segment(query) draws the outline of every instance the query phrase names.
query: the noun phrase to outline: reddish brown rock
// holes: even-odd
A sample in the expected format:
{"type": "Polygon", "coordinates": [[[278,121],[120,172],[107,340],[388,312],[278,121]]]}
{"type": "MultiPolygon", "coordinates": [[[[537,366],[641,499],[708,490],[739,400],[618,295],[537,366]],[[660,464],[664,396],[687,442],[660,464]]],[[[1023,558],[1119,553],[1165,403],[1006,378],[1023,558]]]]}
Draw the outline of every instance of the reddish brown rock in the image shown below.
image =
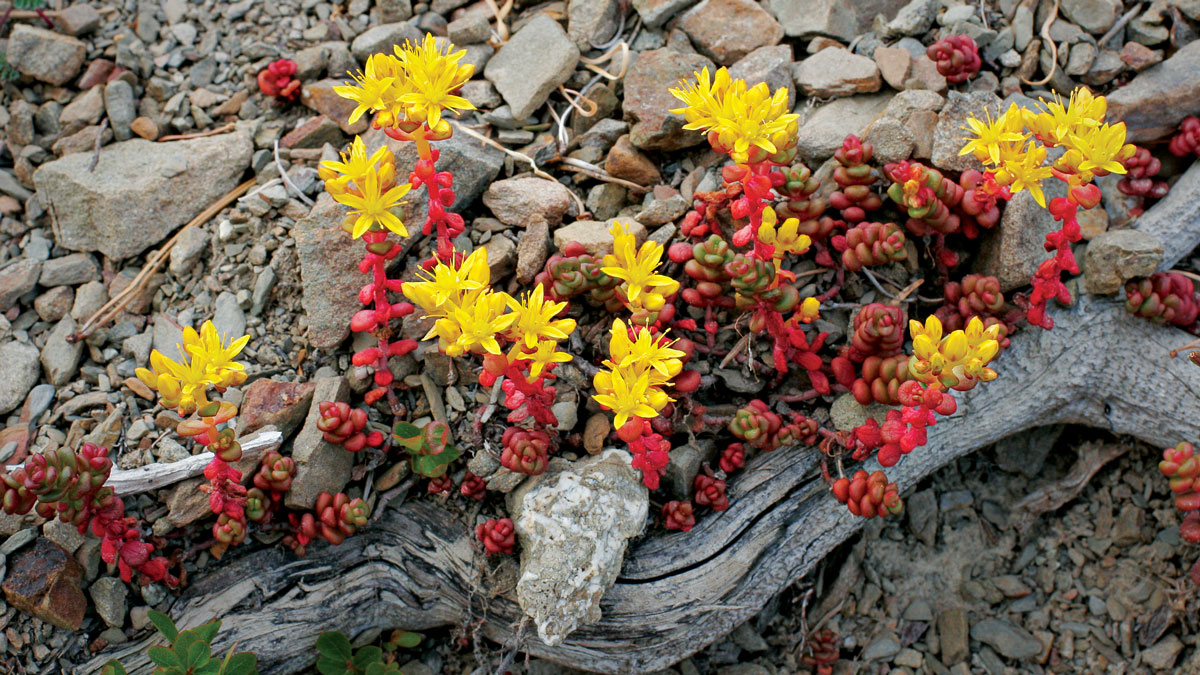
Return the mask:
{"type": "Polygon", "coordinates": [[[679,20],[679,27],[691,37],[698,50],[721,65],[731,65],[757,48],[778,43],[783,36],[783,29],[777,20],[757,3],[750,0],[705,0],[685,13],[679,20]]]}
{"type": "Polygon", "coordinates": [[[903,90],[912,72],[912,55],[904,48],[880,47],[875,50],[874,58],[883,79],[891,87],[898,90],[903,90]]]}
{"type": "Polygon", "coordinates": [[[1161,50],[1155,50],[1137,42],[1131,41],[1126,43],[1119,54],[1121,61],[1136,71],[1141,71],[1162,61],[1163,59],[1163,54],[1161,50]]]}
{"type": "Polygon", "coordinates": [[[249,90],[240,90],[213,109],[210,114],[215,117],[221,117],[233,115],[237,115],[243,105],[249,97],[249,90]]]}
{"type": "Polygon", "coordinates": [[[81,587],[83,569],[64,549],[48,539],[38,538],[31,549],[19,554],[9,568],[8,575],[2,586],[7,602],[25,613],[64,629],[80,630],[87,603],[81,587]]]}
{"type": "Polygon", "coordinates": [[[303,86],[301,94],[301,100],[304,105],[324,115],[337,122],[342,131],[348,134],[356,134],[361,133],[367,129],[370,122],[369,115],[365,115],[352,124],[348,122],[349,116],[356,107],[356,103],[340,96],[333,91],[333,87],[342,86],[343,82],[339,80],[327,79],[303,86]]]}
{"type": "Polygon", "coordinates": [[[713,63],[699,54],[683,53],[665,48],[641,52],[629,70],[625,82],[623,107],[626,120],[632,123],[630,134],[633,145],[641,149],[673,151],[704,143],[704,134],[681,129],[686,122],[682,116],[667,111],[682,105],[668,90],[678,86],[681,80],[692,80],[695,72],[707,67],[712,73],[713,63]]]}
{"type": "Polygon", "coordinates": [[[923,54],[913,59],[911,76],[906,85],[907,89],[920,88],[943,94],[947,91],[948,85],[945,77],[938,72],[936,63],[923,54]]]}
{"type": "Polygon", "coordinates": [[[105,83],[114,70],[115,64],[111,61],[103,58],[99,58],[91,61],[78,83],[78,87],[81,91],[85,91],[99,84],[105,83]]]}
{"type": "Polygon", "coordinates": [[[621,178],[645,186],[652,185],[661,181],[661,176],[654,162],[636,149],[632,144],[630,135],[626,134],[620,137],[609,153],[604,166],[605,170],[614,177],[621,178]]]}
{"type": "Polygon", "coordinates": [[[137,117],[131,123],[130,127],[133,132],[142,138],[152,141],[157,139],[159,134],[159,130],[155,122],[147,117],[137,117]]]}
{"type": "Polygon", "coordinates": [[[541,271],[549,254],[550,244],[550,233],[549,226],[545,220],[539,219],[530,222],[521,236],[516,248],[517,254],[516,275],[518,280],[523,284],[530,284],[537,273],[541,271]]]}
{"type": "Polygon", "coordinates": [[[303,423],[312,401],[315,382],[295,383],[263,378],[254,381],[244,392],[244,398],[239,412],[238,425],[239,435],[244,435],[269,425],[278,427],[286,439],[303,423]]]}
{"type": "Polygon", "coordinates": [[[343,144],[344,139],[338,124],[325,115],[318,115],[285,135],[280,141],[281,147],[302,149],[309,148],[321,148],[327,143],[339,148],[343,144]]]}

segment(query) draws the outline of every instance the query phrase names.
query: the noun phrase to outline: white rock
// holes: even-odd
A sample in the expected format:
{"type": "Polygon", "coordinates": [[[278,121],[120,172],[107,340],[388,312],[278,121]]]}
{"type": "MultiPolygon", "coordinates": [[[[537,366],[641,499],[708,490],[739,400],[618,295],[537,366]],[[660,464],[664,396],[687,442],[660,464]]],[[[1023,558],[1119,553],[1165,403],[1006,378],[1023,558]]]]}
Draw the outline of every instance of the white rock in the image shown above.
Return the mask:
{"type": "Polygon", "coordinates": [[[553,459],[548,470],[509,495],[508,502],[521,548],[521,574],[516,587],[517,599],[524,612],[534,620],[541,640],[551,646],[558,645],[579,626],[595,624],[601,617],[600,599],[614,583],[621,566],[628,539],[641,533],[648,515],[649,497],[627,453],[613,449],[577,462],[553,459]]]}

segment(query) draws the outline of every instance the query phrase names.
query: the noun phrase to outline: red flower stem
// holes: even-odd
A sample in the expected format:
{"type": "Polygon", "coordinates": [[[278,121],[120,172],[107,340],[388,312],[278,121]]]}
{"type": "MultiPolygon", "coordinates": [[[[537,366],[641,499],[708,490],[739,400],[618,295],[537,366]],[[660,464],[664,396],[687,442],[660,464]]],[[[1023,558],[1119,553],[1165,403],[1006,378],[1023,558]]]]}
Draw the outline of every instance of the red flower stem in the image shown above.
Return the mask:
{"type": "Polygon", "coordinates": [[[428,195],[428,212],[424,230],[432,230],[436,226],[437,242],[435,253],[435,258],[447,264],[453,263],[451,238],[447,226],[445,209],[442,202],[442,188],[433,165],[436,160],[433,154],[429,140],[425,135],[425,128],[421,127],[413,133],[412,137],[416,144],[419,157],[421,161],[429,163],[430,175],[429,179],[422,181],[428,195]]]}
{"type": "MultiPolygon", "coordinates": [[[[384,311],[389,305],[386,293],[387,274],[386,269],[387,261],[384,256],[376,256],[372,266],[374,288],[374,308],[377,313],[384,311]]],[[[375,332],[379,353],[374,368],[380,372],[389,372],[388,358],[389,350],[390,330],[388,326],[381,326],[375,332]]],[[[400,403],[395,391],[395,381],[391,380],[385,387],[390,409],[395,414],[399,414],[400,403]]]]}

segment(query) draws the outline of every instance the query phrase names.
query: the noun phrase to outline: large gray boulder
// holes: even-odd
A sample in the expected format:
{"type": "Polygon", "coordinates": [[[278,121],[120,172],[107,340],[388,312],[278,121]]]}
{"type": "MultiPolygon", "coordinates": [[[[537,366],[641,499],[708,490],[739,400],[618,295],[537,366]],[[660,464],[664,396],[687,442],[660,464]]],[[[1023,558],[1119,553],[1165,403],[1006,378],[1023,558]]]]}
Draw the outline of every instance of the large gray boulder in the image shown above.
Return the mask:
{"type": "Polygon", "coordinates": [[[250,162],[253,144],[249,130],[243,127],[231,133],[187,140],[162,143],[136,139],[114,144],[102,150],[94,170],[88,170],[94,156],[90,152],[72,154],[42,165],[33,175],[40,202],[55,214],[54,227],[57,244],[75,251],[98,251],[115,260],[135,256],[162,240],[237,185],[250,162]]]}

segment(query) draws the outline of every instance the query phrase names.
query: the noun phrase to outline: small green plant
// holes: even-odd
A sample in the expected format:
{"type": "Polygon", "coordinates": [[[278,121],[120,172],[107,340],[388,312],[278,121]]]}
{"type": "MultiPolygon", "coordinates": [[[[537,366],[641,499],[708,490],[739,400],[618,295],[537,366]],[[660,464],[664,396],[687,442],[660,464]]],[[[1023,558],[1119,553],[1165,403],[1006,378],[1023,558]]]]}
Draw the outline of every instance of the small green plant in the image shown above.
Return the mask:
{"type": "Polygon", "coordinates": [[[402,673],[389,653],[401,647],[410,648],[417,646],[423,637],[419,634],[396,629],[382,648],[371,644],[354,650],[347,636],[337,631],[324,632],[317,639],[316,647],[320,656],[316,665],[318,672],[324,675],[382,675],[390,673],[402,673]]]}
{"type": "MultiPolygon", "coordinates": [[[[169,617],[159,612],[149,611],[148,618],[170,642],[170,646],[151,646],[146,654],[158,667],[153,671],[154,675],[258,675],[257,658],[254,654],[245,652],[234,653],[235,646],[230,649],[223,658],[213,658],[210,646],[222,623],[218,620],[192,629],[180,631],[169,617]]],[[[108,662],[101,671],[101,675],[127,675],[127,671],[121,663],[114,659],[108,662]]]]}
{"type": "Polygon", "coordinates": [[[0,53],[0,82],[4,82],[17,80],[20,76],[20,74],[12,65],[8,63],[5,55],[0,53]]]}
{"type": "Polygon", "coordinates": [[[407,422],[396,422],[393,428],[393,440],[411,455],[411,462],[413,473],[433,479],[444,476],[449,465],[461,455],[460,450],[450,442],[450,428],[445,422],[439,421],[429,422],[423,429],[407,422]]]}

